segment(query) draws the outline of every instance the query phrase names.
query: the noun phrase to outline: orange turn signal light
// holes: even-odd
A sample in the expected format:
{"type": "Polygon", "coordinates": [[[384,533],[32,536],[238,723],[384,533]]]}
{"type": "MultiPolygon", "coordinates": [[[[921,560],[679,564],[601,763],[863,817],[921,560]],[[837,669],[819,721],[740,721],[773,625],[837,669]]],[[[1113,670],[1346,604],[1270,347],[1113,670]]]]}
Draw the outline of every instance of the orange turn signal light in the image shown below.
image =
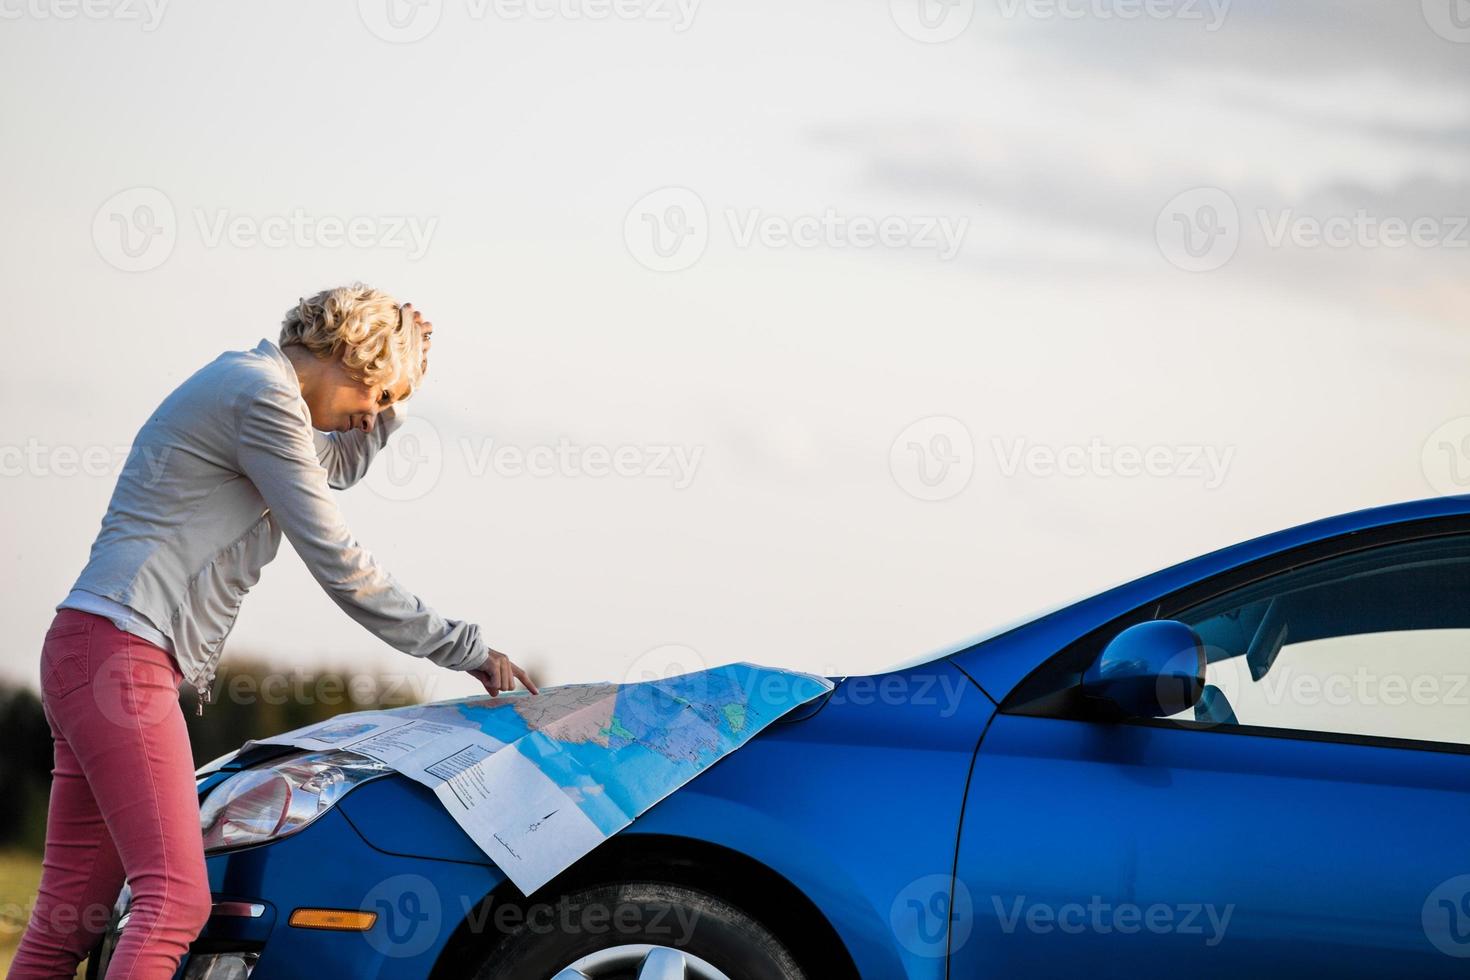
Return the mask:
{"type": "Polygon", "coordinates": [[[317,908],[297,908],[291,914],[288,921],[290,926],[301,928],[344,931],[367,931],[374,925],[378,913],[372,912],[317,908]]]}

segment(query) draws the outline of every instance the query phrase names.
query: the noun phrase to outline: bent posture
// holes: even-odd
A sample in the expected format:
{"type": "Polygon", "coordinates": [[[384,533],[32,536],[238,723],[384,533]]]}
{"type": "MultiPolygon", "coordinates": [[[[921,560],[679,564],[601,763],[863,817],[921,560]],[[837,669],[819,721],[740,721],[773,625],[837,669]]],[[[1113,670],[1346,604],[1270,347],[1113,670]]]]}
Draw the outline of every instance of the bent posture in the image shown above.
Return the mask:
{"type": "Polygon", "coordinates": [[[46,634],[41,657],[42,702],[56,745],[42,880],[35,908],[9,973],[11,980],[69,978],[105,927],[110,907],[126,878],[133,891],[132,915],[109,967],[109,980],[166,980],[209,915],[212,900],[206,875],[190,746],[177,695],[181,681],[194,688],[203,704],[243,598],[286,536],[327,594],[352,618],[401,652],[476,676],[492,695],[521,684],[537,693],[526,672],[486,645],[476,624],[444,618],[393,579],[353,537],[329,492],[358,482],[399,423],[394,406],[414,392],[426,368],[433,324],[378,290],[357,284],[304,299],[285,317],[278,344],[264,339],[253,350],[226,352],[194,374],[165,399],[138,432],[85,567],[46,634]]]}

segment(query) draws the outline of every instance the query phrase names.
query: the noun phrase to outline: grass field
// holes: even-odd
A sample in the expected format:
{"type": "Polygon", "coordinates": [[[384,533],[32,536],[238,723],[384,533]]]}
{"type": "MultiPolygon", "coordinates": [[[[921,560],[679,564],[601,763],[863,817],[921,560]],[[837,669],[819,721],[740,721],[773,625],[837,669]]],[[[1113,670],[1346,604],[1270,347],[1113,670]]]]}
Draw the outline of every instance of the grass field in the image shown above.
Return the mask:
{"type": "MultiPolygon", "coordinates": [[[[17,851],[0,852],[0,975],[4,975],[8,970],[35,897],[41,873],[40,855],[17,851]]],[[[79,969],[77,978],[84,977],[84,969],[79,969]]]]}

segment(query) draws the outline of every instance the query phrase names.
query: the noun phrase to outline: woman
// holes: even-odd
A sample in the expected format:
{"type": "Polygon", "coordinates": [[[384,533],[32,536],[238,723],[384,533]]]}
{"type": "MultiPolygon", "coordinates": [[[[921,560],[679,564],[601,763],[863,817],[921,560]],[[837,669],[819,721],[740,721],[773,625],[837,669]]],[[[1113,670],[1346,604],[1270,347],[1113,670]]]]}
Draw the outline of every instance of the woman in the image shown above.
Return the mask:
{"type": "Polygon", "coordinates": [[[398,423],[394,405],[411,395],[426,368],[433,324],[378,290],[357,284],[304,298],[285,318],[278,345],[264,339],[252,350],[223,353],[170,394],[139,431],[86,565],[46,635],[41,658],[42,701],[56,746],[42,881],[33,914],[9,973],[10,978],[69,978],[106,925],[107,912],[126,878],[132,887],[132,913],[109,967],[109,980],[168,979],[211,911],[204,859],[190,747],[177,695],[186,680],[204,701],[241,601],[286,536],[322,587],[347,614],[398,650],[477,677],[492,696],[520,684],[538,694],[527,673],[484,643],[477,625],[443,618],[396,582],[352,537],[329,492],[359,481],[398,423]]]}

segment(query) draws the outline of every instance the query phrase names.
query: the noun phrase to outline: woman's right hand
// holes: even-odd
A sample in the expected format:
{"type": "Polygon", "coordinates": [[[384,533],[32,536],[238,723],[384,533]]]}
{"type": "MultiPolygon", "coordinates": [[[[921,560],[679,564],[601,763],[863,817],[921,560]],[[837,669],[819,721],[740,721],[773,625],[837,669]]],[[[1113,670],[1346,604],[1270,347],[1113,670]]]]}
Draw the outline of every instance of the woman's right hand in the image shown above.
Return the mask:
{"type": "Polygon", "coordinates": [[[468,672],[482,683],[487,691],[492,697],[514,689],[519,680],[532,695],[539,694],[539,690],[524,669],[516,665],[504,654],[491,650],[488,658],[481,667],[468,672]]]}

